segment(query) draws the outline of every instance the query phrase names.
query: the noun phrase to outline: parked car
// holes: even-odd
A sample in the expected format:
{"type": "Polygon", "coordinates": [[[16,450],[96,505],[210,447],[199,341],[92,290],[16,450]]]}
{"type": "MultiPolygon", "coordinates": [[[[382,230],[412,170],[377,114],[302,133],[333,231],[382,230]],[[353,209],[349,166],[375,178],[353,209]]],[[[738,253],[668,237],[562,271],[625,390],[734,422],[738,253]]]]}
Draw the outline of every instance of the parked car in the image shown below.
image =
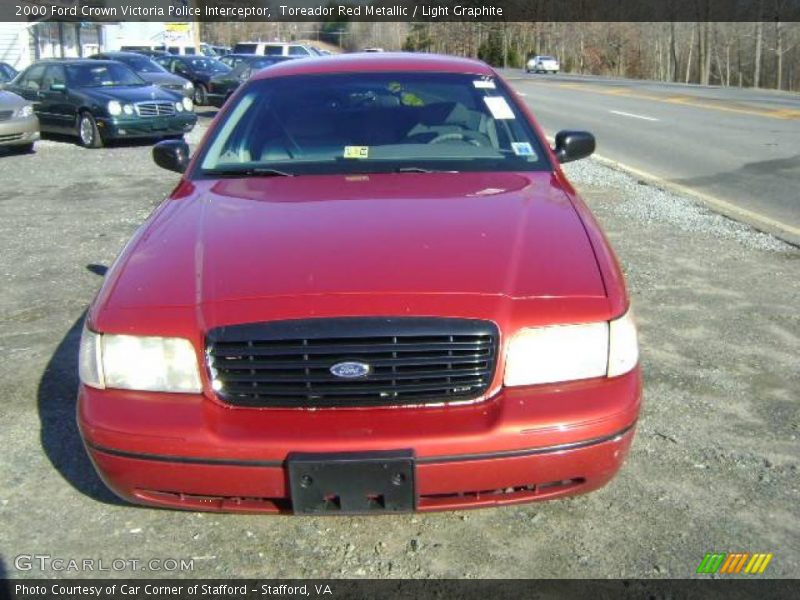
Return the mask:
{"type": "Polygon", "coordinates": [[[191,130],[198,119],[192,111],[192,101],[177,93],[149,84],[124,64],[118,62],[86,59],[41,60],[27,68],[9,85],[9,89],[31,102],[38,117],[42,132],[75,135],[83,146],[89,148],[100,148],[107,140],[127,138],[178,137],[191,130]]]}
{"type": "Polygon", "coordinates": [[[287,56],[236,55],[229,55],[225,58],[235,57],[233,69],[229,72],[216,75],[211,78],[208,85],[207,101],[211,106],[221,107],[239,86],[251,76],[254,72],[288,60],[293,60],[297,57],[287,56]]]}
{"type": "Polygon", "coordinates": [[[12,66],[4,62],[0,62],[0,84],[6,83],[14,79],[18,73],[12,66]]]}
{"type": "Polygon", "coordinates": [[[153,147],[155,163],[181,174],[181,181],[116,259],[88,313],[80,344],[79,428],[94,466],[111,490],[130,502],[180,509],[308,514],[389,513],[515,504],[587,492],[607,483],[621,466],[632,439],[641,401],[636,334],[621,270],[599,226],[558,165],[590,154],[596,145],[590,133],[562,130],[551,150],[528,109],[495,71],[482,62],[446,56],[380,53],[289,61],[257,72],[225,105],[191,160],[186,142],[166,141],[153,147]]]}
{"type": "Polygon", "coordinates": [[[231,48],[227,46],[215,45],[210,46],[217,58],[225,56],[231,53],[231,48]]]}
{"type": "Polygon", "coordinates": [[[191,43],[181,43],[163,44],[148,44],[144,43],[136,44],[127,44],[120,47],[120,51],[149,52],[155,52],[174,55],[207,56],[215,56],[216,52],[210,44],[202,43],[198,47],[191,43]]]}
{"type": "Polygon", "coordinates": [[[131,52],[145,56],[146,56],[152,59],[159,57],[171,56],[170,53],[163,50],[155,50],[147,48],[132,46],[123,46],[121,51],[127,52],[131,52]]]}
{"type": "Polygon", "coordinates": [[[0,147],[4,147],[18,153],[28,153],[33,151],[35,142],[40,138],[39,122],[34,112],[32,103],[17,95],[8,91],[0,90],[0,147]]]}
{"type": "Polygon", "coordinates": [[[232,69],[236,67],[237,64],[243,61],[245,57],[252,56],[257,56],[259,55],[247,54],[228,54],[217,59],[232,69]]]}
{"type": "Polygon", "coordinates": [[[242,42],[234,45],[232,52],[234,54],[250,54],[288,56],[317,56],[321,53],[312,46],[304,44],[281,42],[242,42]]]}
{"type": "Polygon", "coordinates": [[[554,74],[559,72],[560,66],[556,58],[544,55],[537,56],[534,56],[527,61],[526,66],[526,73],[552,73],[554,74]]]}
{"type": "Polygon", "coordinates": [[[207,95],[209,82],[213,76],[230,73],[231,68],[225,64],[211,57],[181,56],[174,56],[156,57],[154,60],[170,72],[180,76],[192,83],[194,87],[194,103],[198,105],[208,105],[207,95]]]}
{"type": "Polygon", "coordinates": [[[192,82],[171,73],[162,66],[149,58],[135,52],[105,52],[91,56],[92,59],[113,60],[124,63],[146,81],[167,90],[179,93],[191,99],[194,95],[194,87],[192,82]]]}

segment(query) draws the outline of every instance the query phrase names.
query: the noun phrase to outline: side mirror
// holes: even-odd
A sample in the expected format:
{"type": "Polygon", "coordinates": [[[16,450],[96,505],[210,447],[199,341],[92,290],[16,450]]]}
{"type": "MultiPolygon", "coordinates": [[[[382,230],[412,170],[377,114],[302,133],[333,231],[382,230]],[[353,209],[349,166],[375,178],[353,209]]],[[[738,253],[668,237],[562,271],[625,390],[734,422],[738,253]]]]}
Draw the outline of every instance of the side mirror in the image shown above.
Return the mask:
{"type": "Polygon", "coordinates": [[[157,143],[153,148],[153,159],[156,164],[164,169],[180,173],[185,172],[189,162],[189,148],[185,141],[179,140],[168,140],[157,143]]]}
{"type": "Polygon", "coordinates": [[[565,131],[557,132],[555,139],[555,153],[557,158],[560,163],[564,163],[584,158],[589,156],[594,152],[596,145],[595,138],[591,133],[583,131],[565,131]]]}
{"type": "Polygon", "coordinates": [[[57,92],[65,92],[66,90],[66,85],[62,83],[52,83],[49,87],[50,91],[57,92]]]}

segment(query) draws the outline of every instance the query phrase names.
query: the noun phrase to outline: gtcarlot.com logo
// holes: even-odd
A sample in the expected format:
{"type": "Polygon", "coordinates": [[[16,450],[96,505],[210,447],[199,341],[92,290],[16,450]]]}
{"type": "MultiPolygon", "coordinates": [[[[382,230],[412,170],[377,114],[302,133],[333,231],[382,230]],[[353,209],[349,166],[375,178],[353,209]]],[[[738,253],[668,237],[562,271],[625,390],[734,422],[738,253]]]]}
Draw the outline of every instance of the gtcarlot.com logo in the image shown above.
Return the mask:
{"type": "Polygon", "coordinates": [[[134,571],[170,572],[194,570],[194,559],[178,558],[152,558],[148,559],[128,558],[76,558],[56,557],[44,554],[22,554],[15,557],[14,564],[15,568],[20,571],[26,571],[85,572],[134,571]]]}
{"type": "Polygon", "coordinates": [[[773,553],[756,553],[752,554],[744,552],[742,553],[706,553],[696,571],[699,574],[711,574],[715,573],[724,574],[760,574],[764,572],[773,557],[773,553]]]}

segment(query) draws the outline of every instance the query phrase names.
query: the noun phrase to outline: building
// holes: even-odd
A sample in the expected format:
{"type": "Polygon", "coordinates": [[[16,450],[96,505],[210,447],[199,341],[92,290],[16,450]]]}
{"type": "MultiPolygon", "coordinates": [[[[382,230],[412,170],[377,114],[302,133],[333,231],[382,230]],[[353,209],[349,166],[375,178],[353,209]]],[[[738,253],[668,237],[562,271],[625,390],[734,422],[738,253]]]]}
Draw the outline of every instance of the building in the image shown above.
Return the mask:
{"type": "Polygon", "coordinates": [[[37,22],[0,22],[0,62],[6,62],[19,71],[36,60],[44,58],[80,57],[87,56],[106,49],[105,30],[110,25],[97,23],[41,21],[37,22]]]}

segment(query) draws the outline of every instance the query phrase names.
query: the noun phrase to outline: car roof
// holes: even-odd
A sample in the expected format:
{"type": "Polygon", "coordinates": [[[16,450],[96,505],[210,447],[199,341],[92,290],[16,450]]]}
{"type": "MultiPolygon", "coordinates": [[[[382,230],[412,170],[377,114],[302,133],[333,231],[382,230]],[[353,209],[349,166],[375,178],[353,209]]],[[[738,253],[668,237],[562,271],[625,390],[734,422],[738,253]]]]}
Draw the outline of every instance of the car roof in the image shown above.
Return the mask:
{"type": "Polygon", "coordinates": [[[143,57],[144,55],[138,52],[132,51],[112,51],[108,52],[100,52],[96,54],[99,56],[120,56],[139,57],[143,57]]]}
{"type": "Polygon", "coordinates": [[[285,61],[255,75],[253,79],[262,79],[290,75],[313,74],[328,74],[354,72],[414,72],[421,71],[455,73],[491,76],[495,74],[491,67],[478,60],[434,54],[394,52],[396,53],[359,53],[307,58],[299,60],[285,61]]]}
{"type": "Polygon", "coordinates": [[[104,59],[76,58],[46,58],[34,62],[31,66],[48,64],[65,65],[90,65],[96,67],[100,64],[120,64],[116,61],[104,59]]]}

